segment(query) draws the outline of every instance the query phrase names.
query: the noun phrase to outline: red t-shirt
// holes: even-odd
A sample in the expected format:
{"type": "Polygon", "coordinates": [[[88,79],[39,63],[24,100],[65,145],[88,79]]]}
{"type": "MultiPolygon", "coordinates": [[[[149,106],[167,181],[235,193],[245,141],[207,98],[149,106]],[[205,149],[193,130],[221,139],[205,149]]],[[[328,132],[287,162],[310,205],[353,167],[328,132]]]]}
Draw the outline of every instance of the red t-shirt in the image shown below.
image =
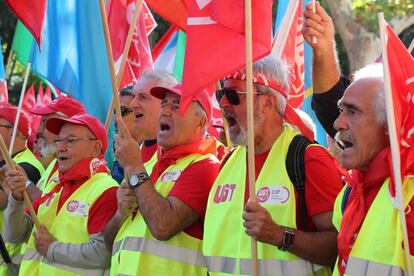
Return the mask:
{"type": "MultiPolygon", "coordinates": [[[[332,212],[333,210],[335,199],[343,187],[340,170],[338,169],[336,160],[323,148],[318,146],[310,146],[305,151],[304,161],[305,163],[305,199],[307,210],[309,231],[316,230],[310,219],[313,216],[326,212],[332,212]]],[[[255,166],[256,180],[265,162],[270,151],[270,150],[255,156],[255,166]]],[[[296,207],[296,224],[300,226],[300,213],[298,195],[295,189],[296,207]]],[[[246,185],[245,194],[245,203],[247,202],[249,194],[248,184],[246,185]]],[[[246,184],[247,182],[248,176],[246,172],[246,184]]],[[[297,227],[301,230],[302,227],[297,227]]]]}
{"type": "Polygon", "coordinates": [[[149,141],[144,141],[142,145],[141,152],[142,162],[145,163],[150,160],[157,150],[157,145],[156,140],[153,140],[149,141]]]}
{"type": "MultiPolygon", "coordinates": [[[[99,233],[103,231],[106,225],[115,213],[117,209],[117,199],[116,194],[118,187],[113,187],[108,189],[104,192],[102,194],[89,209],[88,222],[88,230],[89,234],[94,234],[99,233]]],[[[67,200],[84,182],[81,182],[73,185],[69,184],[63,186],[60,198],[59,199],[57,213],[67,200]]],[[[43,203],[43,204],[47,204],[55,195],[56,191],[53,190],[41,198],[40,196],[33,204],[36,214],[37,214],[39,206],[43,203]]],[[[25,213],[29,214],[28,209],[25,213]]]]}
{"type": "MultiPolygon", "coordinates": [[[[414,196],[409,203],[406,209],[406,218],[407,230],[410,248],[411,255],[414,255],[414,200],[414,196]]],[[[382,186],[380,182],[378,185],[364,189],[365,207],[365,214],[367,214],[369,209],[382,186]]],[[[351,202],[355,196],[351,189],[351,191],[347,202],[351,202]]]]}
{"type": "Polygon", "coordinates": [[[203,160],[193,163],[184,170],[181,175],[172,188],[168,196],[176,197],[195,210],[200,216],[200,220],[190,226],[184,230],[187,234],[201,240],[203,236],[203,225],[206,209],[209,193],[219,171],[220,163],[214,158],[208,158],[203,160]]]}

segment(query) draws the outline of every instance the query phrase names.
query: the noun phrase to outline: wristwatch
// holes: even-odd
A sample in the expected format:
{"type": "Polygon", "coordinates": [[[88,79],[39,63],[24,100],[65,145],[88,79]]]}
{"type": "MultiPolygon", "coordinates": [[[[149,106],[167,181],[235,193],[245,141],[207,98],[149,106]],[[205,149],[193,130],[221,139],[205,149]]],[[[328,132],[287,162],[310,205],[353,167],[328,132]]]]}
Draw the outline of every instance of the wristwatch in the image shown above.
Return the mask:
{"type": "Polygon", "coordinates": [[[292,228],[286,227],[285,228],[285,232],[284,230],[283,238],[282,242],[278,248],[281,251],[286,251],[293,245],[294,239],[296,232],[296,230],[292,228]]]}
{"type": "Polygon", "coordinates": [[[34,184],[31,180],[27,180],[25,183],[25,187],[26,189],[32,185],[34,185],[34,184]]]}
{"type": "Polygon", "coordinates": [[[133,174],[131,175],[128,180],[129,187],[132,189],[134,189],[138,187],[146,181],[149,180],[149,177],[147,173],[145,172],[141,172],[143,173],[133,174]]]}

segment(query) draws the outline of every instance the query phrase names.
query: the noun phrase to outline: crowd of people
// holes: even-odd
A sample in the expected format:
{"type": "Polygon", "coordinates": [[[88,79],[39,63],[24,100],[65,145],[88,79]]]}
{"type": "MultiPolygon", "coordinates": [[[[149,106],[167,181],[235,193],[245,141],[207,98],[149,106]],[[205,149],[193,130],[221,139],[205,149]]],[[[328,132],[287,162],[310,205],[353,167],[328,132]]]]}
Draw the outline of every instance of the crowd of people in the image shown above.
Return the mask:
{"type": "MultiPolygon", "coordinates": [[[[247,118],[245,69],[235,72],[223,79],[223,88],[215,92],[234,148],[227,148],[208,133],[212,110],[211,98],[206,91],[198,93],[184,113],[180,113],[181,86],[171,74],[158,70],[145,72],[135,84],[120,90],[121,113],[115,117],[117,134],[112,145],[108,144],[108,135],[104,125],[96,118],[88,114],[80,102],[63,94],[47,105],[31,110],[32,115],[42,116],[34,144],[28,114],[21,113],[11,157],[18,166],[13,170],[2,161],[0,172],[0,200],[2,236],[7,250],[0,250],[3,260],[0,266],[0,275],[7,275],[17,268],[19,275],[161,275],[249,275],[253,274],[251,239],[257,240],[258,275],[404,275],[407,270],[398,213],[389,199],[391,170],[388,166],[389,141],[385,113],[383,68],[381,63],[370,64],[354,73],[352,81],[342,75],[336,56],[332,20],[317,2],[315,13],[310,6],[305,9],[303,35],[314,49],[312,106],[326,131],[339,145],[335,155],[315,142],[311,124],[288,103],[289,79],[288,67],[279,59],[267,57],[253,63],[255,201],[249,200],[249,174],[247,162],[247,118]],[[116,160],[112,169],[108,170],[104,157],[106,150],[113,150],[116,160]],[[24,192],[28,192],[36,214],[34,219],[24,204],[24,192]]],[[[412,177],[404,176],[403,188],[410,252],[414,252],[414,215],[412,211],[414,188],[412,177]]],[[[3,104],[0,108],[0,133],[6,144],[10,145],[17,108],[3,104]]]]}

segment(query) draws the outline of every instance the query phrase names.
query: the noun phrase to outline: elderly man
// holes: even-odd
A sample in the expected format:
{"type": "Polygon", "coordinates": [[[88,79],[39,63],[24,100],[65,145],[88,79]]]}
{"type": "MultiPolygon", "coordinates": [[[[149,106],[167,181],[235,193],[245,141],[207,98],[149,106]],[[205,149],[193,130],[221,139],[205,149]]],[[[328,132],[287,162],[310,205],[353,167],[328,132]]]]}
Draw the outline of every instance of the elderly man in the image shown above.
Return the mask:
{"type": "Polygon", "coordinates": [[[34,203],[34,207],[41,225],[40,229],[34,229],[32,217],[24,213],[22,193],[25,189],[26,176],[19,170],[8,170],[6,180],[12,191],[9,197],[9,201],[4,218],[5,224],[4,237],[6,241],[16,244],[27,243],[20,269],[20,275],[102,275],[109,266],[111,253],[106,248],[102,232],[105,226],[116,210],[116,196],[117,184],[110,176],[103,157],[108,145],[106,129],[95,117],[85,114],[81,114],[68,118],[51,118],[46,123],[47,130],[59,136],[55,141],[57,148],[57,161],[59,173],[59,181],[49,193],[45,194],[34,203]]]}
{"type": "MultiPolygon", "coordinates": [[[[345,169],[352,169],[352,178],[339,195],[335,203],[334,224],[339,231],[338,238],[339,258],[333,274],[340,275],[403,275],[406,269],[402,241],[402,232],[399,226],[399,219],[397,210],[393,206],[391,201],[393,189],[389,187],[390,170],[387,160],[389,151],[384,94],[383,69],[381,64],[371,64],[356,72],[351,83],[340,75],[339,68],[333,64],[331,58],[336,56],[333,50],[333,35],[324,31],[328,29],[333,30],[333,24],[322,8],[318,4],[315,14],[308,9],[304,14],[306,18],[304,36],[309,39],[310,34],[318,37],[318,44],[313,44],[314,51],[319,52],[317,62],[321,64],[331,64],[326,67],[322,67],[313,78],[318,81],[322,92],[314,96],[313,105],[321,121],[343,147],[342,158],[342,163],[345,169]],[[331,74],[331,81],[323,83],[322,76],[331,74]],[[342,97],[337,108],[336,100],[342,97]]],[[[409,211],[414,207],[413,197],[414,193],[412,177],[405,177],[403,181],[403,190],[410,252],[414,252],[414,212],[409,211]]],[[[414,259],[411,255],[412,265],[414,259]]]]}
{"type": "MultiPolygon", "coordinates": [[[[27,142],[31,134],[31,129],[29,119],[23,111],[20,115],[18,126],[13,149],[12,157],[15,163],[17,163],[27,176],[27,181],[25,185],[29,195],[32,200],[37,198],[40,194],[33,184],[38,181],[44,172],[44,169],[41,163],[27,146],[27,142]]],[[[0,133],[5,142],[6,146],[10,146],[13,130],[17,113],[17,107],[9,105],[0,105],[0,133]]],[[[4,158],[0,152],[0,176],[0,183],[1,187],[0,194],[0,229],[2,229],[3,219],[3,212],[7,205],[8,200],[7,200],[10,190],[4,178],[6,169],[4,158]]],[[[21,259],[20,256],[21,246],[6,243],[6,246],[8,253],[14,264],[19,264],[21,259]]],[[[7,275],[7,267],[2,260],[0,267],[0,275],[7,275]]]]}
{"type": "Polygon", "coordinates": [[[312,145],[306,148],[303,160],[297,160],[305,163],[305,184],[304,203],[298,199],[298,192],[289,177],[285,162],[290,144],[300,132],[295,129],[294,125],[311,139],[312,138],[301,119],[287,103],[285,94],[288,90],[288,71],[282,62],[269,57],[253,63],[254,85],[254,106],[255,116],[254,121],[256,189],[257,202],[247,202],[249,191],[246,158],[246,85],[244,72],[236,72],[225,79],[223,89],[216,94],[224,117],[229,123],[230,140],[239,145],[222,167],[210,193],[205,219],[203,251],[206,258],[210,275],[251,275],[250,250],[250,236],[258,241],[259,271],[261,275],[309,275],[313,273],[320,275],[329,275],[329,266],[334,264],[336,253],[336,241],[337,233],[331,221],[334,201],[341,188],[341,174],[333,158],[323,147],[312,145]],[[301,208],[306,210],[303,218],[301,208]]]}
{"type": "MultiPolygon", "coordinates": [[[[134,85],[129,85],[121,89],[119,95],[121,108],[121,115],[124,122],[133,139],[139,143],[143,140],[142,135],[139,131],[139,129],[134,127],[134,123],[135,117],[132,109],[130,105],[134,97],[133,93],[134,85]]],[[[123,180],[125,176],[123,168],[118,164],[120,163],[115,159],[111,173],[112,177],[119,183],[123,180]]],[[[115,129],[117,126],[115,123],[115,129]]]]}
{"type": "Polygon", "coordinates": [[[30,111],[33,115],[41,116],[40,124],[37,130],[36,136],[35,153],[40,154],[40,159],[46,170],[46,171],[38,182],[34,182],[39,190],[45,192],[50,191],[57,182],[56,181],[58,174],[58,167],[56,161],[56,146],[53,141],[58,137],[46,129],[46,121],[50,118],[54,117],[61,118],[67,118],[79,114],[85,113],[86,111],[82,104],[76,100],[61,93],[56,99],[45,105],[37,107],[30,111]]]}
{"type": "Polygon", "coordinates": [[[180,105],[181,85],[171,88],[153,87],[150,94],[162,100],[158,124],[157,141],[162,150],[150,178],[148,175],[139,153],[139,147],[130,137],[125,128],[120,126],[120,136],[116,137],[116,155],[129,176],[128,184],[123,183],[118,194],[118,210],[116,215],[123,224],[115,239],[111,269],[111,275],[207,275],[201,250],[203,230],[202,225],[208,194],[219,169],[219,163],[215,155],[216,145],[214,140],[205,139],[209,120],[211,115],[211,99],[205,91],[198,94],[183,115],[180,114],[180,105]],[[131,214],[133,206],[139,205],[139,212],[131,214]]]}

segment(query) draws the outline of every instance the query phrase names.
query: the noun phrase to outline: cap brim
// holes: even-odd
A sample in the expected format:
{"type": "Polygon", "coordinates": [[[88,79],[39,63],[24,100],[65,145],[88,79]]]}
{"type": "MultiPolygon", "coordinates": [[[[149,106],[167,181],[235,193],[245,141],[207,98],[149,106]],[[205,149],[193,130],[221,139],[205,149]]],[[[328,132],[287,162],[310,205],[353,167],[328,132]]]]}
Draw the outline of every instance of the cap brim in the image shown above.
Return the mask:
{"type": "Polygon", "coordinates": [[[84,125],[85,123],[81,121],[72,119],[70,118],[51,118],[46,121],[46,128],[51,132],[54,134],[58,135],[61,129],[65,123],[71,123],[80,125],[84,125]]]}
{"type": "Polygon", "coordinates": [[[161,99],[161,100],[165,98],[165,97],[168,92],[171,92],[181,96],[181,91],[172,88],[162,87],[154,87],[150,90],[150,94],[156,98],[161,99]]]}

